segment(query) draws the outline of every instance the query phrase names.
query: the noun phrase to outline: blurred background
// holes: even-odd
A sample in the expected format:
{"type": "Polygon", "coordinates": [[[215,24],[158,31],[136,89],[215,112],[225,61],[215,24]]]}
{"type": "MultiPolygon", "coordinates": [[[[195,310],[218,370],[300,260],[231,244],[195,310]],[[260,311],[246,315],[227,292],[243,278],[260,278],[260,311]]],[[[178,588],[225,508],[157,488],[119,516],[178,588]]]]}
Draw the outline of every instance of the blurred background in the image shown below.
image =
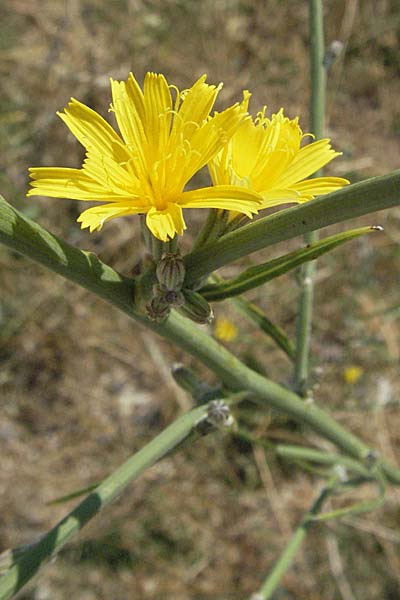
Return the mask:
{"type": "MultiPolygon", "coordinates": [[[[81,209],[78,202],[52,199],[26,199],[28,166],[80,166],[84,152],[56,115],[73,95],[109,119],[109,77],[125,79],[131,70],[140,82],[147,70],[159,71],[182,89],[206,72],[210,83],[225,82],[218,106],[240,100],[242,89],[251,88],[253,112],[265,104],[272,113],[281,107],[307,131],[309,94],[307,1],[303,0],[205,0],[201,2],[182,0],[4,0],[0,7],[0,193],[17,208],[74,245],[97,252],[102,259],[129,276],[139,257],[137,220],[133,217],[114,221],[92,236],[74,223],[81,209]]],[[[100,480],[192,403],[173,381],[169,369],[176,360],[192,366],[210,383],[213,377],[169,345],[85,291],[19,256],[0,247],[0,395],[1,399],[0,550],[34,541],[61,518],[73,504],[47,506],[49,500],[100,480]]],[[[107,599],[231,600],[244,598],[257,589],[315,494],[318,479],[294,465],[283,464],[250,445],[228,437],[210,436],[155,466],[86,529],[19,596],[25,600],[107,599]]],[[[400,352],[399,330],[400,214],[399,208],[354,221],[352,225],[381,224],[386,231],[352,243],[319,260],[315,306],[312,379],[318,403],[392,460],[399,456],[400,422],[398,365],[400,352]]],[[[399,168],[400,134],[400,10],[397,0],[332,0],[325,3],[326,41],[341,40],[345,49],[329,73],[327,134],[343,155],[326,172],[356,181],[399,168]]],[[[400,598],[399,493],[391,489],[384,510],[314,528],[275,597],[290,600],[394,600],[400,598]]],[[[232,317],[239,335],[227,345],[249,364],[284,384],[290,384],[291,367],[285,356],[226,304],[215,305],[216,316],[232,317]]],[[[294,335],[298,285],[290,274],[249,295],[276,322],[294,335]]],[[[240,415],[254,431],[289,442],[303,440],[301,430],[284,418],[257,413],[240,415]]],[[[299,245],[298,241],[246,258],[246,266],[299,245]]],[[[190,210],[186,249],[205,215],[190,210]]],[[[308,431],[308,442],[328,447],[308,431]]],[[[237,263],[224,272],[238,273],[237,263]]],[[[344,229],[332,226],[324,234],[344,229]]]]}

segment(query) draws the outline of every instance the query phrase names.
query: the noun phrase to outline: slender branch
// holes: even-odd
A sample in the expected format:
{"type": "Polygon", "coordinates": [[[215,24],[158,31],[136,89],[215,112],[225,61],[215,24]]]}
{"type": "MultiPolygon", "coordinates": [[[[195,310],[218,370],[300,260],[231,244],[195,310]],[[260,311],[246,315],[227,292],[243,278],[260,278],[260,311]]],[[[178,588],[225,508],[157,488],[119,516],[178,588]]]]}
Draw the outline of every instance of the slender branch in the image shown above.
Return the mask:
{"type": "MultiPolygon", "coordinates": [[[[326,74],[324,63],[324,42],[323,9],[322,0],[309,0],[310,55],[311,94],[310,109],[310,128],[316,139],[321,139],[324,134],[325,108],[326,74]]],[[[306,395],[308,386],[310,348],[311,338],[314,290],[314,279],[316,271],[316,262],[314,261],[306,264],[301,270],[301,277],[300,282],[301,290],[296,331],[296,354],[294,374],[294,387],[299,394],[306,395]]],[[[310,244],[317,241],[318,235],[316,230],[305,234],[305,243],[310,244]]],[[[319,176],[323,173],[319,171],[314,175],[319,176]]]]}
{"type": "Polygon", "coordinates": [[[374,478],[374,475],[364,466],[358,461],[341,454],[333,453],[299,445],[289,444],[274,443],[259,437],[257,437],[246,431],[240,428],[232,434],[252,444],[263,446],[267,451],[284,460],[297,462],[307,462],[332,467],[338,465],[342,466],[349,471],[367,479],[369,477],[374,478]]]}
{"type": "MultiPolygon", "coordinates": [[[[91,291],[131,317],[153,330],[200,361],[214,372],[229,389],[240,391],[247,390],[253,393],[253,399],[262,405],[275,408],[295,418],[338,446],[342,451],[359,460],[367,460],[374,455],[369,447],[339,424],[328,414],[314,405],[306,404],[294,393],[260,375],[247,367],[224,347],[193,323],[173,311],[164,323],[154,323],[139,313],[133,302],[134,281],[122,276],[103,263],[93,254],[81,251],[60,240],[0,199],[0,241],[10,247],[91,291]]],[[[400,470],[385,463],[384,469],[389,479],[394,483],[400,484],[400,470]]]]}
{"type": "Polygon", "coordinates": [[[232,304],[236,307],[239,312],[252,322],[257,325],[259,329],[272,339],[277,345],[277,346],[283,350],[290,360],[294,360],[295,352],[294,346],[284,331],[278,326],[268,319],[266,314],[254,304],[241,297],[236,297],[231,299],[232,304]]]}
{"type": "Polygon", "coordinates": [[[218,217],[218,209],[209,209],[205,222],[204,222],[200,231],[198,235],[193,244],[193,250],[201,247],[209,240],[213,230],[214,230],[218,217]]]}
{"type": "Polygon", "coordinates": [[[45,562],[65,545],[67,541],[81,530],[85,524],[95,516],[133,481],[139,477],[142,473],[184,440],[191,432],[198,422],[207,415],[207,405],[203,405],[182,416],[138,452],[131,457],[109,476],[57,525],[51,530],[36,544],[31,545],[21,556],[16,559],[16,563],[0,578],[0,600],[8,600],[30,580],[45,562]]]}
{"type": "Polygon", "coordinates": [[[310,113],[310,123],[311,131],[318,140],[324,137],[325,122],[326,90],[326,69],[324,65],[325,52],[323,14],[323,4],[322,0],[309,0],[310,60],[311,90],[310,113]]]}
{"type": "Polygon", "coordinates": [[[269,600],[279,584],[283,576],[290,567],[298,550],[307,534],[309,528],[313,523],[313,518],[322,508],[325,501],[332,491],[332,485],[327,484],[318,495],[309,511],[306,513],[291,539],[285,548],[277,562],[263,584],[260,589],[256,594],[252,595],[251,600],[269,600]]]}
{"type": "Polygon", "coordinates": [[[343,188],[337,191],[288,209],[280,211],[251,223],[236,230],[186,256],[185,261],[187,272],[187,281],[189,285],[209,273],[227,264],[263,248],[333,224],[395,206],[400,205],[400,169],[384,176],[376,177],[343,188]]]}

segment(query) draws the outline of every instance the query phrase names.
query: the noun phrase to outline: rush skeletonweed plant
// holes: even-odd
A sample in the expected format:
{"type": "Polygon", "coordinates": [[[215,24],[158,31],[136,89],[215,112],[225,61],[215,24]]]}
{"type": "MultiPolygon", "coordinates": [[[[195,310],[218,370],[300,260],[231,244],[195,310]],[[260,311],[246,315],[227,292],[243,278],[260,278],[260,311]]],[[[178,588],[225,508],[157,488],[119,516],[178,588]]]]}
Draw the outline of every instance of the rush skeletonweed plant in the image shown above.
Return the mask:
{"type": "MultiPolygon", "coordinates": [[[[239,296],[349,241],[381,227],[364,227],[327,237],[267,262],[250,267],[229,281],[213,273],[216,269],[275,243],[363,214],[398,205],[399,172],[342,189],[350,182],[338,177],[312,177],[340,153],[332,149],[329,139],[307,140],[296,119],[288,119],[282,110],[268,118],[264,107],[254,118],[248,114],[250,92],[243,92],[243,100],[219,112],[211,112],[222,85],[208,85],[204,75],[182,93],[161,74],[147,73],[142,90],[132,73],[126,82],[111,81],[112,99],[111,108],[120,133],[96,112],[73,98],[60,117],[87,152],[81,168],[34,167],[29,170],[32,180],[28,196],[45,196],[99,203],[82,212],[78,219],[83,229],[100,230],[109,219],[141,214],[141,231],[146,250],[132,277],[119,274],[95,256],[63,242],[0,199],[0,241],[89,290],[165,338],[212,370],[219,380],[214,389],[181,365],[172,373],[179,385],[191,395],[195,408],[184,414],[100,483],[90,486],[90,494],[40,541],[12,554],[10,567],[0,579],[0,600],[9,600],[53,554],[145,470],[189,438],[194,440],[214,429],[231,428],[235,420],[229,411],[243,399],[254,404],[254,410],[276,409],[292,417],[335,445],[342,454],[307,447],[307,438],[300,446],[278,444],[282,456],[311,468],[314,463],[324,465],[325,486],[303,521],[283,557],[257,597],[268,600],[326,498],[363,484],[375,482],[378,497],[353,509],[361,513],[383,503],[386,480],[400,485],[400,472],[313,402],[308,403],[293,391],[252,370],[216,340],[236,344],[239,329],[226,318],[217,321],[213,337],[193,323],[210,323],[213,313],[209,302],[231,298],[237,309],[264,335],[268,335],[294,364],[299,355],[297,347],[280,327],[271,322],[259,307],[239,296]],[[210,208],[202,229],[187,256],[182,256],[176,242],[186,228],[182,210],[187,208],[210,208]],[[246,221],[263,209],[288,204],[300,205],[250,223],[246,221]],[[210,186],[193,189],[192,177],[205,166],[211,175],[210,186]],[[351,473],[347,479],[337,475],[337,465],[351,473]]],[[[326,514],[321,518],[332,518],[353,511],[352,507],[326,514]]],[[[242,437],[255,444],[260,438],[242,430],[242,437]]],[[[354,372],[345,379],[351,385],[360,375],[354,372]]],[[[269,450],[279,452],[273,441],[266,441],[269,450]]],[[[81,489],[67,498],[83,494],[81,489]]]]}

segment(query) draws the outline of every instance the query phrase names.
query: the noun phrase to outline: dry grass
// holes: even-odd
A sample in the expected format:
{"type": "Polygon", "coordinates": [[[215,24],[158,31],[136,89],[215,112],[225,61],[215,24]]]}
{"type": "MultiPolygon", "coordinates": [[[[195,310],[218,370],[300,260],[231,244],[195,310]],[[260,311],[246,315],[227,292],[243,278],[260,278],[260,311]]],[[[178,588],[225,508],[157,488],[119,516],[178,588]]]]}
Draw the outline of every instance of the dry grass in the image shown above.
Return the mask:
{"type": "MultiPolygon", "coordinates": [[[[132,69],[140,79],[147,69],[164,72],[182,88],[205,71],[212,82],[224,80],[223,102],[238,99],[244,87],[252,88],[254,108],[267,102],[272,111],[284,105],[289,115],[307,115],[308,94],[306,1],[186,2],[182,0],[73,0],[69,1],[9,0],[1,6],[0,41],[2,86],[0,101],[1,190],[7,199],[51,230],[83,248],[95,249],[103,259],[128,275],[137,261],[136,220],[118,220],[91,237],[74,223],[79,205],[59,200],[24,201],[29,164],[78,166],[82,152],[54,114],[73,95],[105,114],[109,100],[108,76],[123,77],[132,69]]],[[[188,402],[167,375],[170,363],[188,359],[80,289],[1,248],[0,346],[2,415],[0,426],[2,450],[0,531],[2,548],[32,541],[64,514],[67,506],[47,507],[47,500],[100,479],[169,422],[188,402]]],[[[113,599],[235,600],[253,591],[282,548],[315,493],[316,480],[294,467],[269,461],[246,444],[212,437],[154,467],[104,515],[96,519],[21,596],[24,600],[113,599]]],[[[400,440],[398,303],[399,239],[399,209],[371,218],[385,227],[387,233],[357,241],[320,261],[313,346],[315,397],[349,427],[395,459],[400,440]],[[352,386],[344,382],[343,369],[352,363],[365,369],[361,380],[352,386]]],[[[400,11],[395,1],[326,2],[327,39],[347,39],[346,54],[331,71],[328,133],[345,155],[332,166],[332,174],[349,175],[353,181],[397,168],[400,147],[399,74],[400,11]]],[[[277,598],[308,600],[394,599],[399,597],[399,495],[391,490],[384,511],[313,530],[277,598]]],[[[252,296],[278,322],[293,334],[298,292],[294,278],[287,275],[252,296]]],[[[239,354],[262,364],[268,374],[287,384],[290,369],[284,357],[241,319],[239,354]]],[[[273,434],[293,440],[301,433],[281,419],[272,423],[273,434]]],[[[196,229],[202,215],[194,215],[191,226],[196,229]]]]}

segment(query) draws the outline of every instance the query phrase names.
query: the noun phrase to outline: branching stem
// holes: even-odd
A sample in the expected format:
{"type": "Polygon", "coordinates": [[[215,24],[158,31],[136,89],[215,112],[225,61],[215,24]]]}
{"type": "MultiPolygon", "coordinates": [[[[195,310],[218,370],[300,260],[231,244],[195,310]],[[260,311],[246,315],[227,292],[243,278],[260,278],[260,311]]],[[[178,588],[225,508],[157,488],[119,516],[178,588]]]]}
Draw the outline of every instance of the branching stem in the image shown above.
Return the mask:
{"type": "MultiPolygon", "coordinates": [[[[159,334],[197,359],[212,370],[226,386],[234,391],[249,391],[252,395],[253,400],[263,406],[272,407],[293,417],[333,443],[345,453],[358,460],[364,461],[376,456],[367,445],[343,427],[333,418],[314,404],[305,403],[299,396],[280,385],[260,375],[248,367],[194,323],[173,311],[166,321],[160,324],[149,320],[134,304],[135,281],[118,273],[98,259],[93,253],[84,252],[59,239],[0,199],[0,242],[36,261],[53,271],[91,291],[131,317],[159,334]]],[[[393,483],[400,484],[400,470],[380,461],[389,480],[393,483]]]]}

